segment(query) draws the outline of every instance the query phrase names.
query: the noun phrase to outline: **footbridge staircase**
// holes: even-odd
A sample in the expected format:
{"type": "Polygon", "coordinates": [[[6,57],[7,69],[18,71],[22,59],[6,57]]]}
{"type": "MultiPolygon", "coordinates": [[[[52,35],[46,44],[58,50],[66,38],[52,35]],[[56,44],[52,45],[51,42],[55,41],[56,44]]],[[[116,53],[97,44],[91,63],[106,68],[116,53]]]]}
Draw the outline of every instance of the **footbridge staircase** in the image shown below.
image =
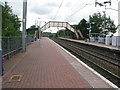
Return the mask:
{"type": "Polygon", "coordinates": [[[40,32],[41,30],[42,32],[51,27],[62,27],[66,28],[74,33],[75,33],[77,39],[83,39],[83,36],[80,30],[75,29],[67,22],[62,22],[54,21],[50,21],[48,22],[43,26],[40,28],[40,32]]]}

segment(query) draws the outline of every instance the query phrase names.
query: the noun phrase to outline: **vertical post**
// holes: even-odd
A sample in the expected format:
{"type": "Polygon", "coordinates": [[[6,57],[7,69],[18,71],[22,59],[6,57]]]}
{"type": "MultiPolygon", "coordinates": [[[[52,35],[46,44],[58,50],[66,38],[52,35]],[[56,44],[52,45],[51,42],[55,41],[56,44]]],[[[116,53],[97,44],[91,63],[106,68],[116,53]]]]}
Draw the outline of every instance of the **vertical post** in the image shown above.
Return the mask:
{"type": "Polygon", "coordinates": [[[2,39],[2,5],[0,3],[0,77],[3,73],[3,67],[2,64],[3,66],[2,61],[2,41],[1,43],[2,39]]]}
{"type": "Polygon", "coordinates": [[[117,45],[119,48],[120,44],[120,0],[118,3],[118,26],[119,24],[118,30],[118,34],[117,41],[117,45]]]}
{"type": "Polygon", "coordinates": [[[65,39],[65,34],[66,34],[64,29],[64,37],[65,39]]]}
{"type": "Polygon", "coordinates": [[[8,37],[7,40],[8,45],[6,46],[8,46],[7,48],[8,50],[7,49],[8,53],[7,59],[9,60],[10,58],[10,37],[8,37]]]}
{"type": "Polygon", "coordinates": [[[119,24],[118,31],[118,36],[120,36],[120,0],[118,3],[118,26],[119,24]]]}
{"type": "Polygon", "coordinates": [[[103,11],[104,15],[104,28],[103,33],[105,33],[106,29],[106,15],[105,11],[103,11]]]}
{"type": "MultiPolygon", "coordinates": [[[[41,21],[39,21],[39,29],[38,27],[39,31],[39,39],[41,39],[41,21]]],[[[42,18],[37,18],[40,19],[42,18]]]]}
{"type": "Polygon", "coordinates": [[[60,37],[59,27],[57,27],[58,31],[58,37],[60,37]]]}
{"type": "Polygon", "coordinates": [[[26,21],[27,9],[27,0],[23,0],[23,25],[22,38],[22,47],[24,53],[26,50],[26,21]]]}

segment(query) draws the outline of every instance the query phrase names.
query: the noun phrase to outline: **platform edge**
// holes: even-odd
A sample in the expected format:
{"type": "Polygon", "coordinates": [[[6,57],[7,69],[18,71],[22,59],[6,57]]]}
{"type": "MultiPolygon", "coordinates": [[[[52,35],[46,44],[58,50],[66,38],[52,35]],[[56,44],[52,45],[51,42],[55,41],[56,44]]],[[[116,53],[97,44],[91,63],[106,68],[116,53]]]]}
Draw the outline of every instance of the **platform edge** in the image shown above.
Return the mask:
{"type": "Polygon", "coordinates": [[[106,82],[108,84],[114,88],[120,88],[118,87],[107,79],[93,69],[83,62],[81,61],[75,56],[65,49],[58,44],[52,40],[50,41],[52,41],[63,50],[74,58],[80,63],[91,71],[96,75],[106,82]]]}

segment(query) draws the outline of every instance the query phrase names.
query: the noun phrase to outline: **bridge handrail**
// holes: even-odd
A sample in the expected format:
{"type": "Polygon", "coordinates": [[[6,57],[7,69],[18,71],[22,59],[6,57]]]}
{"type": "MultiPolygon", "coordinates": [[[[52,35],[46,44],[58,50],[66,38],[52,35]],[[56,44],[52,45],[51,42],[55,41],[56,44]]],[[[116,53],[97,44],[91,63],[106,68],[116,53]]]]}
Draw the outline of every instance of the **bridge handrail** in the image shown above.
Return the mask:
{"type": "Polygon", "coordinates": [[[80,30],[79,29],[79,33],[78,30],[74,29],[68,22],[54,21],[50,21],[48,22],[43,26],[40,28],[40,31],[43,31],[47,29],[47,28],[54,27],[64,27],[73,32],[74,32],[77,38],[77,39],[82,38],[83,38],[83,36],[80,30]]]}

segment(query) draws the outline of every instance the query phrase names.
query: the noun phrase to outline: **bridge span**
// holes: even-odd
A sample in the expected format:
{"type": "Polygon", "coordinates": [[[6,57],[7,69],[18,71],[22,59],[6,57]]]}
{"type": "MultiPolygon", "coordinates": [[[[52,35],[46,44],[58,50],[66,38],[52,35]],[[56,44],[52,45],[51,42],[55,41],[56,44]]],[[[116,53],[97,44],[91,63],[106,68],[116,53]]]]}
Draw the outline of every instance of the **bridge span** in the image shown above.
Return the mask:
{"type": "Polygon", "coordinates": [[[72,32],[75,33],[77,39],[81,39],[79,38],[83,39],[83,35],[82,35],[81,31],[73,28],[72,25],[71,25],[67,22],[53,21],[49,21],[49,22],[45,24],[45,25],[40,28],[40,31],[43,31],[51,27],[62,27],[66,28],[72,32]]]}

